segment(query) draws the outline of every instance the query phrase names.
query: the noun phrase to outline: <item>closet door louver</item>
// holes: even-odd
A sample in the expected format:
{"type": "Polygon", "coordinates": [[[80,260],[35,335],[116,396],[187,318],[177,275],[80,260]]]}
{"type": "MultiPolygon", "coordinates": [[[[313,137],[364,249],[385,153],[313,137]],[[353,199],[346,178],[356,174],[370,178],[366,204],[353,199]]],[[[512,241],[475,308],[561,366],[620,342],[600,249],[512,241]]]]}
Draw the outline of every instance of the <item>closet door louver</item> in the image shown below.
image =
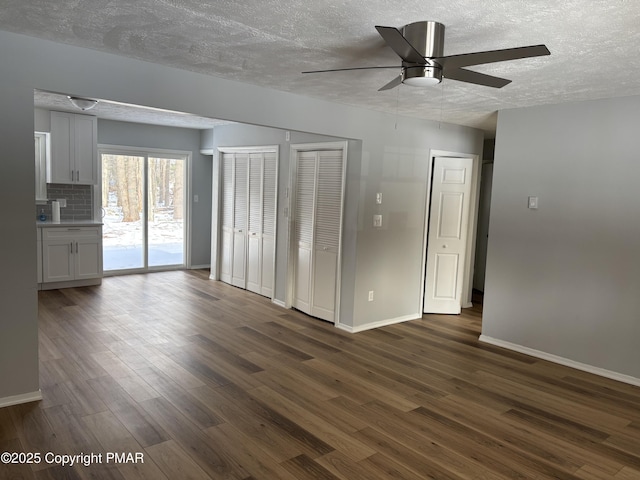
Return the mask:
{"type": "Polygon", "coordinates": [[[264,153],[264,173],[263,196],[263,219],[262,231],[263,235],[269,235],[275,238],[276,228],[276,191],[277,169],[277,159],[275,153],[264,153]]]}
{"type": "Polygon", "coordinates": [[[231,283],[236,286],[246,288],[246,237],[248,214],[248,180],[247,176],[248,162],[248,154],[235,154],[234,185],[234,204],[233,237],[232,276],[231,283]]]}
{"type": "Polygon", "coordinates": [[[231,283],[231,264],[233,244],[234,190],[233,172],[234,162],[234,155],[226,153],[222,155],[222,184],[223,189],[222,200],[222,218],[220,279],[225,282],[231,283]]]}
{"type": "Polygon", "coordinates": [[[342,178],[343,164],[342,151],[320,151],[319,155],[316,216],[315,239],[315,248],[337,252],[339,244],[340,230],[342,178]]]}
{"type": "Polygon", "coordinates": [[[306,313],[311,313],[311,289],[313,234],[314,222],[317,156],[317,152],[299,152],[297,159],[295,218],[295,282],[294,286],[295,292],[293,306],[306,313]]]}
{"type": "Polygon", "coordinates": [[[261,294],[273,298],[273,291],[275,256],[276,242],[275,244],[276,226],[277,186],[277,157],[275,152],[265,152],[263,162],[263,181],[262,204],[262,245],[261,294]]]}
{"type": "Polygon", "coordinates": [[[314,247],[313,292],[311,314],[327,320],[334,321],[338,259],[341,228],[342,188],[343,176],[343,159],[342,151],[318,151],[318,172],[316,202],[314,247]]]}
{"type": "Polygon", "coordinates": [[[251,154],[249,158],[249,235],[262,233],[262,154],[251,154]]]}
{"type": "Polygon", "coordinates": [[[257,153],[249,155],[248,186],[248,233],[247,238],[248,246],[247,277],[246,288],[256,293],[261,293],[261,267],[262,245],[262,179],[263,157],[263,153],[257,153]]]}

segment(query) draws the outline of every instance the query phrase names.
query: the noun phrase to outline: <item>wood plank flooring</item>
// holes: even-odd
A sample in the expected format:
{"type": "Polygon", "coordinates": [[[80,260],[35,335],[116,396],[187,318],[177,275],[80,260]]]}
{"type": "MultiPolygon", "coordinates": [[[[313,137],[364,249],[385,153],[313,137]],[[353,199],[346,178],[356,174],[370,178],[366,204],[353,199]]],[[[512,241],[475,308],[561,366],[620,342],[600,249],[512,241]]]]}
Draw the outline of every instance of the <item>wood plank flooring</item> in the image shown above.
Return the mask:
{"type": "Polygon", "coordinates": [[[640,479],[640,389],[477,342],[481,323],[481,308],[465,310],[461,316],[424,315],[423,319],[352,335],[296,311],[282,309],[264,298],[207,278],[209,271],[179,271],[106,278],[102,286],[39,292],[41,402],[0,409],[0,451],[66,454],[103,454],[103,462],[70,467],[43,461],[34,465],[0,464],[0,479],[311,479],[495,480],[500,479],[640,479]],[[106,452],[142,454],[145,463],[105,463],[106,452]]]}

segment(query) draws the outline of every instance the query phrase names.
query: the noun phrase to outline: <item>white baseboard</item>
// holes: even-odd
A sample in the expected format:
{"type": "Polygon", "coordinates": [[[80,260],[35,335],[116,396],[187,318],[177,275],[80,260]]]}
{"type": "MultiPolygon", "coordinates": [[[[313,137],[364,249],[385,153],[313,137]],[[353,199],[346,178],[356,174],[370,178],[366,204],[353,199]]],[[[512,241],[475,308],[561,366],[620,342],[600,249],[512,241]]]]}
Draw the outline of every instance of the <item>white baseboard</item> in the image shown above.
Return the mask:
{"type": "Polygon", "coordinates": [[[285,302],[281,300],[275,299],[276,298],[272,299],[272,303],[279,306],[283,308],[287,308],[285,302]]]}
{"type": "Polygon", "coordinates": [[[506,341],[493,338],[482,334],[479,338],[480,341],[486,343],[528,355],[555,363],[573,368],[600,376],[636,386],[640,386],[640,378],[634,377],[582,363],[569,359],[506,341]]]}
{"type": "Polygon", "coordinates": [[[419,313],[395,318],[371,323],[354,327],[350,326],[340,323],[335,324],[336,328],[344,330],[351,333],[356,333],[372,329],[391,325],[411,320],[414,320],[422,318],[422,314],[419,313]]]}
{"type": "Polygon", "coordinates": [[[40,390],[37,391],[18,395],[8,397],[0,398],[0,408],[26,403],[43,400],[42,394],[40,390]]]}
{"type": "Polygon", "coordinates": [[[210,264],[205,264],[207,265],[192,265],[188,268],[193,270],[200,269],[208,269],[210,268],[210,264]]]}

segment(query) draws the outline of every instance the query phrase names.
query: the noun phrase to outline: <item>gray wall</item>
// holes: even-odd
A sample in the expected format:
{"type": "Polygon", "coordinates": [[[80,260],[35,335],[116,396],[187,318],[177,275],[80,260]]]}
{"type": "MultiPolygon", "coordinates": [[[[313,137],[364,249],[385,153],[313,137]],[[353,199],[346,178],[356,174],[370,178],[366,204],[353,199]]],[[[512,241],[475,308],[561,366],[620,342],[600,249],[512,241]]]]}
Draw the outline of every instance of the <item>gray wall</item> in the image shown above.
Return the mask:
{"type": "Polygon", "coordinates": [[[0,111],[0,143],[3,147],[0,162],[0,199],[5,217],[0,227],[0,334],[0,402],[8,397],[36,392],[38,388],[37,295],[36,288],[36,225],[34,214],[35,184],[35,166],[33,148],[33,89],[20,87],[22,73],[9,68],[0,78],[0,103],[3,107],[0,111]]]}
{"type": "Polygon", "coordinates": [[[3,334],[0,338],[0,397],[32,391],[38,386],[37,363],[35,227],[32,214],[34,193],[33,139],[34,122],[33,88],[188,112],[210,117],[345,138],[362,140],[361,162],[355,160],[348,167],[347,217],[349,222],[343,254],[353,267],[352,307],[347,319],[355,327],[419,314],[421,293],[425,202],[430,149],[436,149],[462,153],[481,154],[484,134],[479,130],[375,112],[147,63],[131,59],[0,31],[0,57],[4,63],[0,83],[0,134],[4,157],[0,163],[0,189],[4,200],[10,199],[13,205],[3,223],[14,234],[1,236],[0,265],[4,274],[0,283],[0,309],[3,334]],[[370,221],[377,208],[374,200],[376,191],[382,191],[386,197],[383,212],[389,220],[386,228],[374,231],[370,221]],[[376,289],[376,302],[367,302],[367,290],[376,289]]]}
{"type": "Polygon", "coordinates": [[[191,265],[196,266],[208,266],[210,262],[211,185],[211,157],[200,154],[201,131],[197,130],[140,124],[98,119],[98,143],[102,144],[187,151],[192,152],[191,167],[191,195],[189,201],[192,216],[190,237],[191,249],[191,265]],[[197,203],[193,202],[194,195],[198,195],[199,199],[197,203]]]}
{"type": "Polygon", "coordinates": [[[640,324],[638,313],[638,293],[640,289],[639,205],[640,153],[640,96],[578,103],[501,111],[499,115],[496,142],[483,325],[483,335],[506,341],[600,368],[640,378],[640,324]],[[527,210],[527,199],[530,195],[539,197],[539,210],[527,210]]]}

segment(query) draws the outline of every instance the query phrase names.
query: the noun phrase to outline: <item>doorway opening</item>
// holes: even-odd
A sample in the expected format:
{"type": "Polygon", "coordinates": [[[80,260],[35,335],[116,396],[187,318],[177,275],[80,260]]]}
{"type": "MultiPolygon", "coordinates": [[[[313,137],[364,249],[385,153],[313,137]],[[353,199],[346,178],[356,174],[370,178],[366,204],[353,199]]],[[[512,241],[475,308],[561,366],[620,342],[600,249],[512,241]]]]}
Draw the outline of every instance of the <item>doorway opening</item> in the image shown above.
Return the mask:
{"type": "Polygon", "coordinates": [[[102,184],[103,258],[105,275],[184,268],[187,263],[188,184],[187,175],[190,153],[170,151],[129,149],[110,147],[100,149],[102,184]]]}
{"type": "Polygon", "coordinates": [[[476,234],[476,223],[478,204],[480,157],[476,155],[455,154],[448,152],[431,152],[431,182],[428,192],[428,207],[426,211],[424,281],[422,308],[423,313],[459,314],[462,308],[472,307],[472,284],[476,234]]]}

